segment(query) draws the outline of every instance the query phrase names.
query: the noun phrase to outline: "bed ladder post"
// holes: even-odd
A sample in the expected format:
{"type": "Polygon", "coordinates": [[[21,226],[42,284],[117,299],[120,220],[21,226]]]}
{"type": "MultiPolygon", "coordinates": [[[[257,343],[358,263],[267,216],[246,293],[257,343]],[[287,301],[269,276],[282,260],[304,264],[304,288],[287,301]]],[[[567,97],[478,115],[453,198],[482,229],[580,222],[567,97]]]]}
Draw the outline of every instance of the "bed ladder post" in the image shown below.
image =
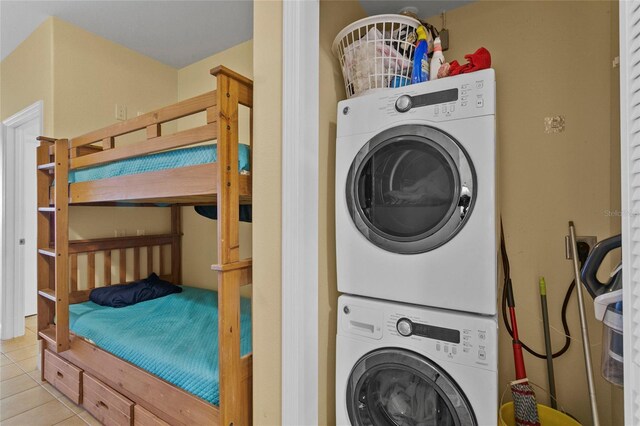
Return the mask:
{"type": "Polygon", "coordinates": [[[245,415],[248,408],[247,402],[242,399],[240,355],[240,269],[226,270],[225,266],[239,261],[239,183],[238,160],[238,107],[239,83],[233,76],[233,72],[223,67],[218,67],[210,72],[217,77],[216,95],[217,99],[218,155],[217,201],[218,219],[218,263],[220,268],[218,272],[219,371],[220,391],[220,426],[240,426],[245,424],[245,415]]]}
{"type": "Polygon", "coordinates": [[[37,150],[38,254],[38,329],[40,337],[45,337],[51,342],[55,342],[55,352],[62,352],[69,349],[69,328],[68,305],[69,300],[68,213],[68,186],[69,144],[67,139],[53,139],[39,136],[40,145],[37,150]],[[53,190],[53,207],[51,203],[50,190],[53,178],[56,181],[53,190]],[[54,316],[56,324],[53,328],[54,316]]]}
{"type": "Polygon", "coordinates": [[[54,248],[55,258],[54,262],[55,276],[55,298],[56,332],[55,336],[56,344],[56,352],[62,352],[69,349],[69,291],[68,287],[69,275],[69,262],[68,251],[69,247],[68,232],[68,204],[69,200],[68,183],[69,149],[68,139],[60,139],[55,141],[55,165],[54,172],[55,182],[54,195],[55,241],[54,248]]]}
{"type": "MultiPolygon", "coordinates": [[[[50,195],[49,191],[53,180],[52,159],[55,139],[40,136],[36,139],[41,142],[37,149],[37,165],[36,169],[37,177],[37,248],[52,248],[52,226],[54,222],[55,209],[50,206],[50,195]]],[[[38,293],[37,310],[38,332],[44,331],[54,323],[55,306],[51,296],[55,290],[53,263],[53,257],[38,253],[37,260],[37,285],[38,293]]]]}

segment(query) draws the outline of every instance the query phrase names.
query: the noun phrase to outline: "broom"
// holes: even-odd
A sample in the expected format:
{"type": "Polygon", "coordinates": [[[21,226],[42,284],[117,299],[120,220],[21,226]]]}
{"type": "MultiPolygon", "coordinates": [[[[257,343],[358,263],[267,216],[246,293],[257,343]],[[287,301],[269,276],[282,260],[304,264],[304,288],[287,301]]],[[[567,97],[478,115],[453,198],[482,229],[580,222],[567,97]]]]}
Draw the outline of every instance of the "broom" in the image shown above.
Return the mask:
{"type": "Polygon", "coordinates": [[[512,343],[514,358],[516,380],[510,383],[514,406],[515,422],[517,426],[540,426],[540,422],[535,394],[527,378],[524,362],[521,342],[519,341],[512,284],[510,276],[510,268],[506,250],[503,228],[501,223],[501,248],[504,272],[505,288],[513,337],[512,343]]]}

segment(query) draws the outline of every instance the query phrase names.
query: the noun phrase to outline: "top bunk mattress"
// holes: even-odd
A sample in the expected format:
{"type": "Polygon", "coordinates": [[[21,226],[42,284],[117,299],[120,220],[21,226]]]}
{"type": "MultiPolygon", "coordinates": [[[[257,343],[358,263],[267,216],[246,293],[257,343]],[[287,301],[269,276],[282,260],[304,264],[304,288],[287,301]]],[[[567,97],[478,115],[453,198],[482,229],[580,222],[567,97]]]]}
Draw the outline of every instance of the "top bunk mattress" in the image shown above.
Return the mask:
{"type": "MultiPolygon", "coordinates": [[[[68,177],[70,183],[83,182],[115,177],[176,168],[217,162],[217,144],[209,144],[155,153],[143,156],[125,159],[95,166],[71,170],[68,177]]],[[[240,172],[250,172],[250,149],[248,145],[239,144],[239,156],[238,167],[240,172]]]]}
{"type": "MultiPolygon", "coordinates": [[[[91,341],[99,347],[215,405],[219,405],[218,320],[218,292],[183,286],[183,292],[121,308],[104,307],[89,301],[69,306],[70,331],[91,341]]],[[[241,298],[241,356],[251,353],[251,299],[241,298]]]]}

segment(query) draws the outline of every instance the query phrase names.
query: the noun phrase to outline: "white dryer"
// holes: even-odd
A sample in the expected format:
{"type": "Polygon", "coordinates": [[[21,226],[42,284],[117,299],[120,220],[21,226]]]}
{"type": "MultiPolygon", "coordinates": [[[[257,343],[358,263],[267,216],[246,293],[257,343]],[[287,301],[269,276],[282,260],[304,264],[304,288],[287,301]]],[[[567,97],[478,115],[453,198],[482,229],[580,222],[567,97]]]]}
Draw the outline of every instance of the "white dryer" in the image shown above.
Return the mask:
{"type": "Polygon", "coordinates": [[[497,319],[492,317],[427,308],[344,295],[339,298],[336,371],[336,424],[358,426],[422,425],[427,426],[492,426],[497,424],[498,397],[497,356],[497,319]]]}
{"type": "Polygon", "coordinates": [[[429,306],[493,315],[497,310],[496,144],[495,137],[495,73],[491,69],[385,91],[340,102],[338,108],[336,159],[336,229],[338,290],[346,293],[429,306]]]}

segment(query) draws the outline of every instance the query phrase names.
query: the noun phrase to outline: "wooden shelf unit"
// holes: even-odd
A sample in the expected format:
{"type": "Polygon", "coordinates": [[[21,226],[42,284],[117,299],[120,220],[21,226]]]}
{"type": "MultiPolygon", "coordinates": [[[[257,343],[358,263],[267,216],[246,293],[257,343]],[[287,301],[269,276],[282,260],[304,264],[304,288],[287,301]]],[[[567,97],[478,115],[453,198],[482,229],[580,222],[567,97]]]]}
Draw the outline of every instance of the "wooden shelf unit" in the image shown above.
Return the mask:
{"type": "Polygon", "coordinates": [[[252,81],[224,67],[220,66],[210,71],[218,79],[216,90],[72,139],[56,139],[41,137],[37,155],[38,215],[38,333],[43,342],[43,361],[45,349],[112,388],[148,412],[171,424],[196,424],[247,425],[252,423],[251,394],[251,355],[240,357],[240,287],[251,282],[251,259],[239,259],[239,204],[251,204],[251,176],[238,171],[238,111],[240,104],[252,109],[252,81]],[[157,272],[163,278],[181,285],[181,230],[180,205],[216,204],[218,212],[218,258],[214,268],[218,275],[219,382],[220,406],[214,406],[102,350],[69,331],[69,304],[86,301],[95,283],[95,272],[103,269],[105,285],[127,282],[126,250],[134,250],[134,279],[140,279],[140,269],[151,270],[154,261],[149,249],[159,245],[161,263],[157,272]],[[123,202],[138,205],[171,204],[171,234],[69,241],[69,207],[73,205],[119,205],[123,202]],[[69,184],[69,171],[201,143],[213,139],[217,139],[217,162],[69,184]],[[201,112],[206,112],[206,125],[168,135],[162,135],[161,124],[201,112]],[[115,138],[140,130],[146,130],[146,140],[117,147],[115,138]],[[87,289],[78,289],[78,257],[87,254],[87,289]],[[111,275],[111,251],[119,252],[119,274],[111,275]],[[103,252],[104,266],[96,268],[96,252],[103,252]],[[162,265],[166,254],[170,255],[170,265],[162,265]],[[140,250],[147,247],[147,259],[143,258],[140,250]]]}

